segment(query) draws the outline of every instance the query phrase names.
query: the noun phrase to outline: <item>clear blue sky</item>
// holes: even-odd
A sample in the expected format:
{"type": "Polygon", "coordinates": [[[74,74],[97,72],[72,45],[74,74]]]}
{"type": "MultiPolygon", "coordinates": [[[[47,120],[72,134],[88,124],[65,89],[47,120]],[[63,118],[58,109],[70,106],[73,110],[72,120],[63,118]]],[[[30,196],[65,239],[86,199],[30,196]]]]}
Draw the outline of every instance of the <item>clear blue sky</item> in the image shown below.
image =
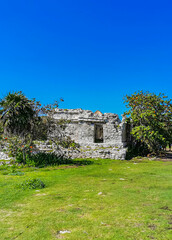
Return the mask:
{"type": "Polygon", "coordinates": [[[114,112],[120,115],[125,109],[123,102],[123,96],[132,93],[137,90],[148,90],[156,93],[163,92],[171,98],[172,94],[172,1],[122,0],[52,0],[26,0],[6,0],[0,2],[0,94],[2,98],[8,91],[23,91],[29,99],[34,97],[44,103],[54,102],[52,101],[63,97],[65,101],[59,106],[63,108],[78,108],[89,109],[94,111],[98,109],[103,112],[114,112]]]}

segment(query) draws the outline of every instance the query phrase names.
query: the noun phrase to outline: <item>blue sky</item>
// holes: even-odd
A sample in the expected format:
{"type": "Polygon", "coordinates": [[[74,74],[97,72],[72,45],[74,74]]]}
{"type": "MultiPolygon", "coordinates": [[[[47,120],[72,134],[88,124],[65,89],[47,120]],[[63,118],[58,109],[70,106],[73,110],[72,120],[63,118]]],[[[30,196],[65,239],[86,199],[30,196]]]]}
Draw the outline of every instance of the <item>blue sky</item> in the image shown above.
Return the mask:
{"type": "Polygon", "coordinates": [[[125,107],[123,103],[123,96],[130,94],[138,90],[146,90],[157,93],[162,92],[172,98],[172,16],[171,12],[172,6],[172,1],[153,1],[103,0],[51,0],[47,1],[41,0],[31,0],[27,1],[23,0],[6,0],[0,2],[0,96],[2,97],[10,91],[22,91],[30,98],[35,98],[45,104],[62,97],[64,98],[64,102],[59,105],[63,108],[78,108],[89,109],[93,111],[98,110],[105,112],[114,112],[120,115],[125,111],[125,107]]]}

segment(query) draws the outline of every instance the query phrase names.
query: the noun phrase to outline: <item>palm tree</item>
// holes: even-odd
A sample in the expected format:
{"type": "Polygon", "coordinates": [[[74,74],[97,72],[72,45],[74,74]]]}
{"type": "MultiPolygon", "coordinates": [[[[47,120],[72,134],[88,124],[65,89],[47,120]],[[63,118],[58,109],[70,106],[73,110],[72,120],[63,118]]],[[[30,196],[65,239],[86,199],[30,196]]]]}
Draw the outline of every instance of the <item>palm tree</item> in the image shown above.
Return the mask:
{"type": "Polygon", "coordinates": [[[32,128],[33,121],[36,116],[36,112],[34,109],[34,101],[27,98],[24,95],[21,91],[17,92],[13,92],[13,93],[9,92],[4,98],[0,100],[0,113],[5,135],[11,136],[12,135],[18,136],[24,138],[25,138],[25,136],[29,134],[32,128]]]}
{"type": "MultiPolygon", "coordinates": [[[[12,92],[14,93],[9,92],[4,98],[0,100],[0,114],[2,125],[3,125],[4,135],[10,137],[16,137],[20,139],[21,143],[23,146],[27,143],[31,144],[32,140],[32,133],[34,126],[34,124],[38,117],[37,116],[36,105],[35,100],[30,100],[20,91],[18,92],[12,92]]],[[[26,159],[25,147],[24,147],[22,149],[24,164],[26,159]]]]}

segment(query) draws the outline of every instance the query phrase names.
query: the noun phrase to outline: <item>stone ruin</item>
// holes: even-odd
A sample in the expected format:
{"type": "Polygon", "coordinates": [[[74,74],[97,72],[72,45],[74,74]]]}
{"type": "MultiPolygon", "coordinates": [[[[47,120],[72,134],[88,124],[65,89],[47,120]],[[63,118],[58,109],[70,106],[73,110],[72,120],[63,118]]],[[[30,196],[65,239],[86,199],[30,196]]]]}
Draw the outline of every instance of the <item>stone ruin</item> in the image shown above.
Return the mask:
{"type": "Polygon", "coordinates": [[[120,120],[117,114],[109,113],[104,113],[104,114],[99,111],[93,112],[89,110],[75,109],[58,109],[58,107],[55,111],[54,117],[57,121],[64,120],[67,122],[66,127],[64,130],[64,135],[69,137],[73,140],[80,145],[80,148],[76,150],[68,150],[66,153],[70,155],[71,158],[98,158],[121,159],[125,159],[126,153],[126,147],[127,143],[126,136],[126,126],[125,119],[120,120]]]}
{"type": "MultiPolygon", "coordinates": [[[[80,147],[74,149],[70,148],[64,148],[57,145],[49,144],[49,141],[45,142],[40,142],[35,144],[38,151],[54,152],[67,158],[90,158],[115,159],[119,159],[124,160],[126,156],[127,147],[127,139],[126,134],[127,130],[125,119],[120,120],[117,114],[109,113],[104,113],[104,114],[99,111],[93,112],[89,110],[75,109],[60,109],[56,108],[53,117],[57,122],[61,122],[61,120],[65,120],[65,127],[63,131],[64,136],[69,137],[76,143],[78,143],[80,147]]],[[[4,152],[0,151],[0,159],[9,160],[11,159],[4,152]]],[[[54,130],[53,136],[58,136],[58,131],[54,130]]]]}

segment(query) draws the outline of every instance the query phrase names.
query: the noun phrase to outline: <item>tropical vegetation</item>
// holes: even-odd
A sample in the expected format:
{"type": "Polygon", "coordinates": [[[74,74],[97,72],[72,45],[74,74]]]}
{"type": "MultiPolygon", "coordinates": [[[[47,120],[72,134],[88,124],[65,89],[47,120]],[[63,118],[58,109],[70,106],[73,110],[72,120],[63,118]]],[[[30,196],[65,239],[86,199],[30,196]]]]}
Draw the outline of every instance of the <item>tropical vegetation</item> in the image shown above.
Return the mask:
{"type": "Polygon", "coordinates": [[[140,149],[140,153],[149,153],[157,155],[169,144],[172,143],[172,100],[168,98],[168,97],[161,93],[157,95],[153,93],[147,92],[139,91],[125,97],[124,101],[126,105],[129,110],[124,113],[127,117],[126,121],[131,125],[130,132],[133,137],[132,142],[133,147],[140,149]]]}

